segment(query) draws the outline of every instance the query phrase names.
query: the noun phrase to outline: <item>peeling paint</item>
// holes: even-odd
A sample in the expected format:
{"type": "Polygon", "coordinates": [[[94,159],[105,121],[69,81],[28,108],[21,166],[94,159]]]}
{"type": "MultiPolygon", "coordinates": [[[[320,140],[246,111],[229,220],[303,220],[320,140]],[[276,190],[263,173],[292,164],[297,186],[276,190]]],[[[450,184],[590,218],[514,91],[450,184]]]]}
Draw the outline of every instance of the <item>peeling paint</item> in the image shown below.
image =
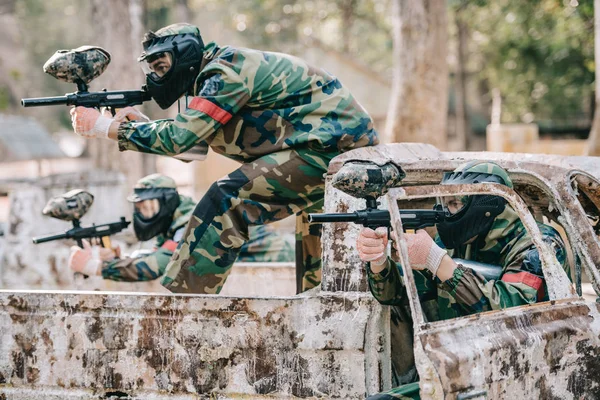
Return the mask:
{"type": "Polygon", "coordinates": [[[0,292],[0,392],[10,396],[14,387],[37,388],[37,398],[47,392],[69,394],[85,389],[84,398],[101,398],[109,392],[121,392],[146,398],[141,394],[164,395],[213,394],[221,398],[273,396],[317,397],[358,399],[381,389],[378,382],[389,381],[389,376],[381,376],[382,371],[389,371],[389,350],[379,351],[372,345],[374,332],[385,332],[389,315],[369,294],[356,292],[335,294],[315,292],[310,297],[242,298],[207,296],[134,295],[55,292],[5,292],[0,292]],[[365,364],[380,366],[366,369],[365,364]]]}
{"type": "MultiPolygon", "coordinates": [[[[0,291],[0,398],[22,399],[103,398],[176,399],[209,398],[236,399],[301,398],[358,399],[391,387],[390,350],[403,347],[392,342],[389,308],[378,304],[368,292],[364,268],[354,248],[359,227],[350,223],[325,224],[323,234],[323,279],[321,287],[294,297],[187,296],[85,292],[46,292],[0,291]]],[[[549,399],[600,398],[600,306],[577,298],[568,280],[541,240],[534,219],[545,216],[560,223],[594,288],[599,291],[600,240],[582,209],[571,182],[579,173],[577,193],[589,193],[591,203],[600,205],[600,187],[592,177],[600,175],[600,162],[586,158],[558,157],[534,156],[506,154],[440,152],[432,146],[420,144],[394,144],[347,152],[332,161],[326,181],[325,212],[347,212],[363,209],[366,203],[331,187],[332,175],[348,160],[366,159],[379,165],[392,161],[406,172],[401,188],[391,189],[380,207],[397,210],[397,200],[435,196],[457,190],[467,193],[487,192],[506,197],[520,215],[542,253],[544,271],[552,301],[431,323],[423,319],[410,269],[405,272],[414,324],[413,350],[423,399],[455,399],[483,392],[490,399],[538,398],[549,399]],[[510,172],[516,186],[514,191],[495,184],[465,185],[452,188],[438,186],[443,173],[470,159],[494,159],[510,172]]],[[[392,213],[395,239],[402,243],[401,221],[392,213]]],[[[405,249],[400,245],[400,257],[406,259],[405,249]]],[[[61,257],[51,261],[61,268],[61,257]]]]}

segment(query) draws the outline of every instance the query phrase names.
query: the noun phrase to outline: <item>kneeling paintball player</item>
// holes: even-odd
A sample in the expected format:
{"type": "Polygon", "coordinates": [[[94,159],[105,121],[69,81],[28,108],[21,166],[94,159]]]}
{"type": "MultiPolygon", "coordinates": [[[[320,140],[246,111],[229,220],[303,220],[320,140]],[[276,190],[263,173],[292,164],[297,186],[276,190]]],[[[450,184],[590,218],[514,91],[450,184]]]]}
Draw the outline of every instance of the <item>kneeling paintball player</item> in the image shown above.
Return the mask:
{"type": "MultiPolygon", "coordinates": [[[[191,216],[195,203],[191,198],[178,193],[173,178],[158,174],[153,174],[138,180],[133,193],[128,199],[134,206],[133,223],[136,236],[141,242],[156,238],[154,250],[148,253],[135,256],[121,258],[119,248],[113,249],[100,248],[97,255],[93,252],[89,242],[83,241],[84,248],[72,247],[69,265],[72,270],[91,276],[101,275],[106,279],[118,281],[145,281],[157,279],[162,276],[191,216]]],[[[250,228],[250,238],[240,251],[239,261],[286,262],[294,261],[294,235],[277,235],[270,227],[260,226],[250,228]]]]}

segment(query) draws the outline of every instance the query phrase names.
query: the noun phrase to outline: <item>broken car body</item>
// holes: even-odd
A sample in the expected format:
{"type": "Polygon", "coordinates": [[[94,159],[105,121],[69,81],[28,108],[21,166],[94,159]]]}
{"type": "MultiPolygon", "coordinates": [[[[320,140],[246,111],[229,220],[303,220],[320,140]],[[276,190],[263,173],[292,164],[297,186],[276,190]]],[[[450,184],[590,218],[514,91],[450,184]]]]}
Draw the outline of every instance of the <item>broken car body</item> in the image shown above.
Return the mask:
{"type": "MultiPolygon", "coordinates": [[[[323,275],[321,287],[297,296],[262,298],[78,292],[0,292],[0,392],[11,398],[102,398],[127,395],[140,398],[197,398],[198,394],[223,398],[360,398],[392,387],[391,357],[413,357],[412,351],[392,342],[389,308],[378,304],[368,292],[364,269],[354,248],[359,227],[347,223],[325,224],[323,235],[323,275]]],[[[402,261],[413,322],[411,340],[423,399],[600,398],[600,314],[598,305],[576,295],[580,276],[584,272],[598,294],[600,252],[597,221],[600,216],[600,163],[592,159],[509,154],[440,152],[432,146],[419,144],[392,144],[360,149],[340,155],[331,162],[326,183],[325,212],[347,212],[364,208],[364,201],[332,188],[330,179],[346,161],[367,160],[382,166],[391,161],[407,173],[400,186],[391,189],[379,200],[390,209],[395,240],[403,241],[399,207],[423,208],[438,196],[456,193],[490,193],[505,197],[517,212],[539,249],[551,301],[437,322],[426,321],[417,296],[411,269],[402,261]],[[439,186],[442,174],[471,159],[492,159],[508,170],[515,185],[514,190],[493,184],[439,186]],[[534,220],[544,219],[562,226],[571,255],[573,284],[543,243],[534,220]]],[[[406,260],[405,249],[401,246],[400,261],[406,260]]]]}

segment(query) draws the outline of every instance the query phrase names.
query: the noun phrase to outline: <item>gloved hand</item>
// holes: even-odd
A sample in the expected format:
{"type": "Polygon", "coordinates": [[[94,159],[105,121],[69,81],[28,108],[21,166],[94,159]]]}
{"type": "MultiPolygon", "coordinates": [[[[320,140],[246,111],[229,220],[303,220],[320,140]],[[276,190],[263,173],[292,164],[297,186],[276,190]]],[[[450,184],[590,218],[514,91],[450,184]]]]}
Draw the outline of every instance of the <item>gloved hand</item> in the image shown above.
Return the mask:
{"type": "Polygon", "coordinates": [[[110,126],[114,120],[114,119],[102,114],[97,109],[83,107],[79,106],[70,110],[70,112],[72,123],[75,133],[86,138],[108,138],[108,134],[110,126]]]}
{"type": "Polygon", "coordinates": [[[92,276],[96,276],[101,274],[101,270],[102,262],[98,255],[92,255],[92,248],[90,244],[87,240],[82,240],[83,248],[76,246],[71,247],[71,252],[69,260],[69,267],[75,272],[79,272],[85,275],[92,276]]]}
{"type": "Polygon", "coordinates": [[[117,246],[113,248],[106,248],[102,247],[98,248],[98,252],[99,258],[103,261],[111,261],[120,256],[120,248],[121,247],[117,246]]]}
{"type": "Polygon", "coordinates": [[[126,107],[116,112],[114,118],[117,122],[134,121],[149,122],[150,120],[149,118],[134,107],[126,107]]]}
{"type": "Polygon", "coordinates": [[[376,265],[383,265],[387,260],[386,250],[388,241],[387,233],[387,229],[384,227],[377,228],[375,231],[369,228],[363,227],[360,232],[357,242],[357,250],[362,261],[366,262],[370,262],[376,265]]]}
{"type": "Polygon", "coordinates": [[[433,240],[425,230],[419,230],[414,234],[405,234],[408,251],[409,262],[410,262],[412,269],[421,270],[427,269],[435,276],[443,258],[447,253],[444,249],[440,248],[433,240]]]}

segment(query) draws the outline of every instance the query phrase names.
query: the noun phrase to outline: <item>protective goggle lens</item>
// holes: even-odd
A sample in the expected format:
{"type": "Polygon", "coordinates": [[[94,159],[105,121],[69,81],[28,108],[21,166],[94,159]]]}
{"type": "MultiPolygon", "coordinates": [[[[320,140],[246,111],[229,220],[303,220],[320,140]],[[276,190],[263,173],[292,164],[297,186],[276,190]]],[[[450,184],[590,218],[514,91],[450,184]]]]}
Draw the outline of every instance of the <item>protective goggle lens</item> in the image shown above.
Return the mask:
{"type": "Polygon", "coordinates": [[[445,196],[441,198],[441,203],[445,210],[451,215],[455,215],[465,208],[468,202],[469,196],[445,196]]]}
{"type": "Polygon", "coordinates": [[[134,203],[134,207],[136,212],[138,212],[142,215],[144,219],[150,219],[159,213],[160,209],[160,204],[158,199],[149,199],[141,201],[134,203]]]}
{"type": "Polygon", "coordinates": [[[145,57],[144,60],[140,61],[142,69],[146,75],[150,77],[152,80],[157,81],[159,80],[167,74],[173,65],[173,58],[171,52],[161,52],[159,53],[153,54],[145,57]]]}

